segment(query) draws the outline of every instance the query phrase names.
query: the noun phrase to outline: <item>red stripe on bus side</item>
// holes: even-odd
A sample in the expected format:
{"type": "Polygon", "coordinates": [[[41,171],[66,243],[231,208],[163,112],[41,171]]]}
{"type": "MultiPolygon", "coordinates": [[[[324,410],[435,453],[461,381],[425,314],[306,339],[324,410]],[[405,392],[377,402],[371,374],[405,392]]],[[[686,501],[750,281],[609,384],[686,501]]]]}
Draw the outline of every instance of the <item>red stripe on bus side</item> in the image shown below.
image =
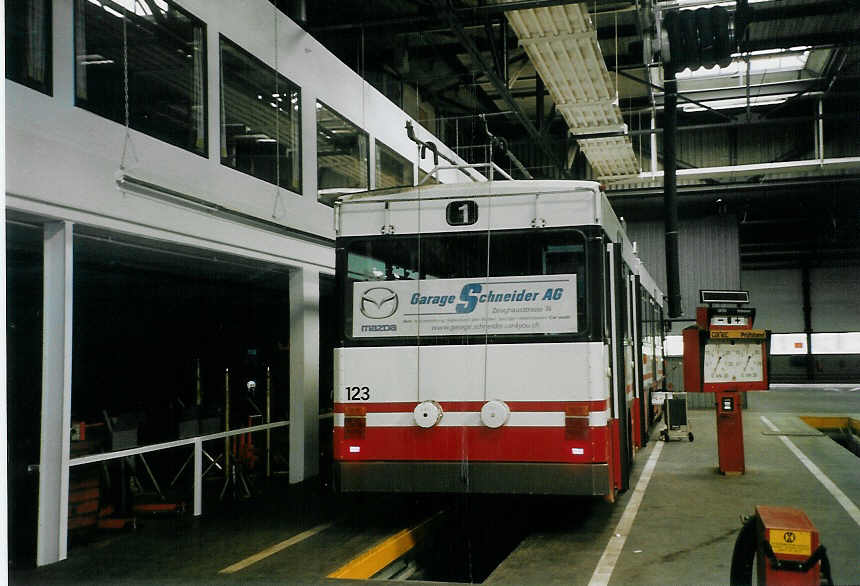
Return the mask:
{"type": "Polygon", "coordinates": [[[430,429],[406,427],[365,428],[364,438],[348,439],[344,438],[344,429],[335,427],[334,432],[334,456],[336,460],[349,461],[457,461],[548,462],[593,463],[607,461],[607,428],[590,428],[588,440],[566,440],[564,428],[531,428],[437,427],[430,429]],[[571,453],[573,448],[582,449],[582,454],[571,453]]]}
{"type": "MultiPolygon", "coordinates": [[[[564,412],[568,406],[587,404],[590,411],[603,411],[607,409],[606,400],[596,401],[514,401],[506,402],[511,411],[522,412],[564,412]]],[[[334,403],[334,413],[344,413],[346,405],[365,407],[368,413],[387,413],[412,412],[419,402],[358,402],[334,403]]],[[[480,401],[446,402],[447,401],[438,402],[445,412],[479,412],[486,402],[480,401]]]]}

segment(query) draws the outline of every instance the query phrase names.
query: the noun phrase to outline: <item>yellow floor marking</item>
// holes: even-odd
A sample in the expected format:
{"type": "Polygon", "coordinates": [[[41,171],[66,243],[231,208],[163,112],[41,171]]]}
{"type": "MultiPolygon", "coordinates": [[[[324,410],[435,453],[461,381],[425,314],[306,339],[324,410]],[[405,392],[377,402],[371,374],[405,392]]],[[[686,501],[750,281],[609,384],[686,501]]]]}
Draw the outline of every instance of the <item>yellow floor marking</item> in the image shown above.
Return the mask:
{"type": "Polygon", "coordinates": [[[291,546],[299,543],[331,527],[334,523],[327,523],[319,525],[285,540],[261,551],[247,558],[220,570],[219,573],[224,574],[232,574],[285,549],[291,546]]]}
{"type": "Polygon", "coordinates": [[[382,570],[394,561],[412,549],[423,537],[431,526],[444,512],[440,511],[411,529],[402,530],[367,550],[337,570],[329,574],[327,578],[356,579],[368,579],[382,570]]]}
{"type": "Polygon", "coordinates": [[[851,427],[855,433],[860,434],[860,420],[849,417],[819,416],[802,416],[799,418],[809,425],[820,430],[825,429],[841,429],[851,427]]]}

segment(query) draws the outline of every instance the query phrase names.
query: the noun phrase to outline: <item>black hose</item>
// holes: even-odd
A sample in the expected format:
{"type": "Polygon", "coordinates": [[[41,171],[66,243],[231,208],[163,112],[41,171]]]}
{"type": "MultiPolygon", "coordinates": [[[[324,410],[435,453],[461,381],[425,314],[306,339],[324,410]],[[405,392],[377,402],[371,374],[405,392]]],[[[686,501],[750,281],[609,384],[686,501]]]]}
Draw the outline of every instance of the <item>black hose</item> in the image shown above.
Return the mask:
{"type": "Polygon", "coordinates": [[[730,575],[730,586],[751,586],[752,582],[752,577],[753,565],[757,547],[757,533],[756,526],[757,516],[754,515],[746,519],[738,536],[735,543],[732,557],[730,575]]]}

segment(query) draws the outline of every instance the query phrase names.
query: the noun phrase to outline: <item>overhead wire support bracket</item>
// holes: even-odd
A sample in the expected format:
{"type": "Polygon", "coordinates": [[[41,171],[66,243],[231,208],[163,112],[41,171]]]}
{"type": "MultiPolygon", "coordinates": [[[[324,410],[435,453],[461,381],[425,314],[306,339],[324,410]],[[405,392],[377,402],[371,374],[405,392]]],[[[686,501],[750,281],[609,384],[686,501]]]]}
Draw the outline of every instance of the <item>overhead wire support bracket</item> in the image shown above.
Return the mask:
{"type": "Polygon", "coordinates": [[[531,180],[535,178],[531,174],[518,158],[509,150],[507,141],[492,134],[489,130],[485,115],[481,114],[479,117],[482,121],[484,130],[490,141],[491,145],[497,147],[526,178],[531,180]]]}

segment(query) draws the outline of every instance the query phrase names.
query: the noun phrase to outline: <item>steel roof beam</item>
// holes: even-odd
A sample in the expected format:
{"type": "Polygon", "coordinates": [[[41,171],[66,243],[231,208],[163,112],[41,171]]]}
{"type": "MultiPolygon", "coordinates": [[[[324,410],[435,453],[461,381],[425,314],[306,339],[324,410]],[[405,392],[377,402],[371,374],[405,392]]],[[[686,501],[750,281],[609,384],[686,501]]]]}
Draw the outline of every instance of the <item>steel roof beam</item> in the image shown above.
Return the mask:
{"type": "MultiPolygon", "coordinates": [[[[792,191],[796,193],[801,189],[808,189],[810,194],[819,194],[823,185],[841,185],[860,182],[860,175],[837,175],[835,176],[813,177],[779,180],[771,180],[764,182],[747,181],[741,182],[722,183],[713,185],[682,185],[677,187],[679,195],[689,196],[720,193],[741,194],[748,196],[754,193],[761,193],[779,191],[792,191]]],[[[663,199],[663,186],[617,190],[608,190],[607,195],[613,200],[623,201],[641,199],[663,199]]]]}
{"type": "MultiPolygon", "coordinates": [[[[483,26],[484,20],[487,16],[501,14],[510,11],[568,5],[573,4],[586,3],[590,7],[595,7],[598,3],[593,0],[521,0],[509,2],[470,7],[451,8],[465,28],[483,26]]],[[[409,16],[397,18],[383,19],[354,23],[347,23],[307,28],[308,32],[315,33],[340,31],[353,29],[387,27],[401,25],[420,24],[429,26],[405,31],[396,31],[400,33],[415,34],[425,32],[443,32],[435,24],[435,19],[429,16],[409,16]]],[[[593,10],[588,10],[592,14],[610,13],[634,9],[636,4],[632,1],[626,1],[608,2],[604,0],[599,1],[600,6],[593,10]]],[[[606,38],[614,37],[614,27],[611,33],[605,30],[606,38]]],[[[618,28],[631,32],[622,25],[618,28]]]]}
{"type": "Polygon", "coordinates": [[[843,30],[838,31],[772,38],[746,40],[741,48],[746,51],[753,51],[771,49],[789,48],[799,46],[809,46],[813,47],[830,46],[848,47],[860,44],[860,30],[843,30]]]}
{"type": "Polygon", "coordinates": [[[753,7],[751,14],[751,22],[760,22],[811,17],[815,16],[836,14],[860,8],[860,3],[856,0],[818,0],[812,3],[797,5],[786,5],[782,2],[772,6],[753,7]]]}
{"type": "Polygon", "coordinates": [[[517,101],[511,94],[504,80],[494,72],[492,67],[488,65],[483,56],[464,29],[456,13],[447,0],[430,0],[439,12],[440,16],[445,19],[451,29],[455,33],[475,64],[479,67],[488,78],[505,104],[514,114],[529,136],[546,156],[548,160],[558,167],[563,176],[569,177],[569,170],[560,163],[556,154],[544,135],[540,133],[517,101]]]}

